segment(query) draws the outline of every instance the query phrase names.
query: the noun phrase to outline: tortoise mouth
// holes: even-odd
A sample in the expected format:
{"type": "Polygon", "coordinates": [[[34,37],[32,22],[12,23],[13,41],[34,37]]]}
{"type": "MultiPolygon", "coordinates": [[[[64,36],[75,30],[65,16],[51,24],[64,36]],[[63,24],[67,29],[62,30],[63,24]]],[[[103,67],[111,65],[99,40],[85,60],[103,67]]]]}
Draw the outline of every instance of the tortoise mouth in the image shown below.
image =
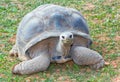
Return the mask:
{"type": "Polygon", "coordinates": [[[70,46],[73,42],[73,39],[64,39],[66,40],[62,40],[63,44],[70,44],[70,46]]]}

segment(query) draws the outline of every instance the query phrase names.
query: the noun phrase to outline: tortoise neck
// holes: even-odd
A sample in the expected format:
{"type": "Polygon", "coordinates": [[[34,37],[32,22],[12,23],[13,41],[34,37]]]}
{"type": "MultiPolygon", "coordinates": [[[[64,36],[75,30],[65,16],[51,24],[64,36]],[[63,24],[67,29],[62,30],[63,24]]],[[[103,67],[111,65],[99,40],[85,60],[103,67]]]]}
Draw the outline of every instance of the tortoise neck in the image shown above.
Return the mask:
{"type": "Polygon", "coordinates": [[[63,42],[59,41],[56,47],[57,51],[57,52],[61,53],[62,56],[67,56],[69,53],[71,46],[72,45],[67,44],[63,44],[63,42]]]}

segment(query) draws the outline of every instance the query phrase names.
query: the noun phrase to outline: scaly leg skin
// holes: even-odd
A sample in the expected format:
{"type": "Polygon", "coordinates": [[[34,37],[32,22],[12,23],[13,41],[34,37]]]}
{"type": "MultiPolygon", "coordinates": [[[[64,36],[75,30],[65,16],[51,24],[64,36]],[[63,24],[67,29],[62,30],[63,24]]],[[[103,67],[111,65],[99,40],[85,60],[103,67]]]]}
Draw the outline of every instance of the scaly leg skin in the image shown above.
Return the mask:
{"type": "Polygon", "coordinates": [[[49,55],[45,54],[40,54],[40,55],[30,60],[26,61],[24,61],[18,64],[13,67],[12,72],[14,74],[21,74],[19,75],[27,74],[31,74],[41,71],[45,71],[48,67],[50,63],[50,60],[49,55]]]}
{"type": "Polygon", "coordinates": [[[71,55],[73,59],[74,62],[79,65],[87,65],[91,67],[93,69],[98,69],[103,67],[105,62],[102,56],[97,52],[92,50],[85,47],[77,46],[73,46],[71,52],[72,55],[71,55]]]}
{"type": "Polygon", "coordinates": [[[91,65],[89,65],[91,69],[96,69],[96,70],[104,66],[105,62],[103,59],[101,60],[99,61],[101,62],[91,65]]]}
{"type": "Polygon", "coordinates": [[[15,44],[12,49],[11,49],[9,53],[11,55],[9,56],[15,57],[13,56],[18,57],[18,53],[17,46],[15,44]]]}

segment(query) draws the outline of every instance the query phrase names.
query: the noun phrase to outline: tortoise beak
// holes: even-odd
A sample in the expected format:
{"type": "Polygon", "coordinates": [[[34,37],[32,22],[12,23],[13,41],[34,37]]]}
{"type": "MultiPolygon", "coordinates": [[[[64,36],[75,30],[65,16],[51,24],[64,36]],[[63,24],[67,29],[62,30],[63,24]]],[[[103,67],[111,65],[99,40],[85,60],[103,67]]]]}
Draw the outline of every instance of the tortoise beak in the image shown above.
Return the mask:
{"type": "Polygon", "coordinates": [[[67,39],[62,41],[64,42],[62,43],[66,44],[70,44],[74,41],[70,39],[67,39]]]}

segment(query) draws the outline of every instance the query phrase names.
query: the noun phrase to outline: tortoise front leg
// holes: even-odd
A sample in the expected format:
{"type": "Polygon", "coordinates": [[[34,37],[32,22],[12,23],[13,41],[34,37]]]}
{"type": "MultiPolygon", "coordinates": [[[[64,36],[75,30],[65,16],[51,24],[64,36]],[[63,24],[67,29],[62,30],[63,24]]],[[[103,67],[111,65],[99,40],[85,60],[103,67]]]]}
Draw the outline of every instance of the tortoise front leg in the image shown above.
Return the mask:
{"type": "Polygon", "coordinates": [[[44,53],[45,54],[40,54],[40,55],[30,60],[24,61],[18,64],[13,67],[12,72],[14,74],[30,74],[35,73],[41,71],[43,71],[47,69],[50,63],[50,59],[48,54],[44,53]]]}
{"type": "Polygon", "coordinates": [[[85,47],[77,46],[73,46],[71,50],[71,55],[74,62],[79,65],[88,65],[93,69],[98,69],[104,66],[104,62],[105,64],[103,57],[97,52],[92,50],[85,47]]]}

